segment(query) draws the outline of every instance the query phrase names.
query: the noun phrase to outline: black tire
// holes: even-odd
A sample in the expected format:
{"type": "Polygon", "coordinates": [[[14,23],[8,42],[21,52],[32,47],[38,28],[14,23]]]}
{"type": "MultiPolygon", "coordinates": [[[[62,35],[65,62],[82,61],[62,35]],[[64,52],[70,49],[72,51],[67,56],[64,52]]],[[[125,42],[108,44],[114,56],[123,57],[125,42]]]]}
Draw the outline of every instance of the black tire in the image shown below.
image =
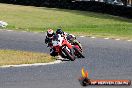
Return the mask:
{"type": "Polygon", "coordinates": [[[79,57],[85,58],[81,51],[75,47],[74,46],[74,50],[81,56],[79,57]]]}
{"type": "Polygon", "coordinates": [[[75,59],[75,57],[71,55],[69,51],[64,47],[62,50],[64,52],[68,58],[69,59],[72,61],[76,60],[75,59]]]}

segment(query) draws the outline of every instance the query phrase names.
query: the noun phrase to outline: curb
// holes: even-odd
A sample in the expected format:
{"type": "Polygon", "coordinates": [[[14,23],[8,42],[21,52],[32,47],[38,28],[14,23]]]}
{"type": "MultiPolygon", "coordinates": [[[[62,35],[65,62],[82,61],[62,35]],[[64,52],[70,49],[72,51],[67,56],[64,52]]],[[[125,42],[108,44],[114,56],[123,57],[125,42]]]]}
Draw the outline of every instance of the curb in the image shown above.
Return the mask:
{"type": "Polygon", "coordinates": [[[0,68],[4,68],[15,67],[23,67],[36,66],[40,66],[49,65],[62,63],[62,61],[60,60],[55,60],[57,61],[46,63],[40,63],[28,64],[15,65],[8,65],[0,66],[0,68]]]}

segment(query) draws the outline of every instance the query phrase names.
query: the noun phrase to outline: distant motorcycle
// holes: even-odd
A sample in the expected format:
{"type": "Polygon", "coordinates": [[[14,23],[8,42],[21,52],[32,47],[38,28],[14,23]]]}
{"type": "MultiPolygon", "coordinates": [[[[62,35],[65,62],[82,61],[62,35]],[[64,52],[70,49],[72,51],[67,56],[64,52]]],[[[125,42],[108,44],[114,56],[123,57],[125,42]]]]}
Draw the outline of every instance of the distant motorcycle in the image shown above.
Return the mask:
{"type": "Polygon", "coordinates": [[[53,49],[56,53],[64,58],[66,58],[72,61],[76,60],[75,59],[74,53],[73,55],[71,48],[72,50],[72,45],[64,38],[60,36],[62,35],[57,34],[59,35],[54,35],[52,42],[53,46],[53,49]]]}

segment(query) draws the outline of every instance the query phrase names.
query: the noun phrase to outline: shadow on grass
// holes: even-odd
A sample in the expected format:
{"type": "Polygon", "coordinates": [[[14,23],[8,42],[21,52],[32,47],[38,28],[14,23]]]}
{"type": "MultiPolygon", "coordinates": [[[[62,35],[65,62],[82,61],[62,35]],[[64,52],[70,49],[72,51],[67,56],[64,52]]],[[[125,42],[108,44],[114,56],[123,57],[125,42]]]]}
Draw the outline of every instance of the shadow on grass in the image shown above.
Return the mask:
{"type": "Polygon", "coordinates": [[[95,18],[104,19],[110,19],[111,21],[111,19],[115,21],[119,21],[124,22],[132,23],[132,19],[130,19],[118,16],[111,15],[107,14],[99,13],[88,11],[84,11],[74,10],[64,9],[56,8],[52,8],[42,7],[42,9],[55,11],[68,12],[74,14],[80,15],[87,16],[95,18]]]}

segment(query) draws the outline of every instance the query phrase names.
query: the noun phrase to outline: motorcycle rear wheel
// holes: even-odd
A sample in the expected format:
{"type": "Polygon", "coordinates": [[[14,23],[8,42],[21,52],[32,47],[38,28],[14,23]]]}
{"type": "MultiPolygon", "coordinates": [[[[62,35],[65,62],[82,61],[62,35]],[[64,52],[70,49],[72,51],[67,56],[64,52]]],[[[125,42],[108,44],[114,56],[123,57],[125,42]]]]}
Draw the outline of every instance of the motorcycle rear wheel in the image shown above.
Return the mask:
{"type": "Polygon", "coordinates": [[[71,60],[72,61],[76,60],[75,59],[75,57],[71,55],[69,51],[65,48],[63,48],[62,51],[66,54],[67,58],[71,60]]]}
{"type": "Polygon", "coordinates": [[[78,53],[80,57],[85,58],[85,57],[80,50],[75,47],[74,46],[74,50],[78,53]]]}

